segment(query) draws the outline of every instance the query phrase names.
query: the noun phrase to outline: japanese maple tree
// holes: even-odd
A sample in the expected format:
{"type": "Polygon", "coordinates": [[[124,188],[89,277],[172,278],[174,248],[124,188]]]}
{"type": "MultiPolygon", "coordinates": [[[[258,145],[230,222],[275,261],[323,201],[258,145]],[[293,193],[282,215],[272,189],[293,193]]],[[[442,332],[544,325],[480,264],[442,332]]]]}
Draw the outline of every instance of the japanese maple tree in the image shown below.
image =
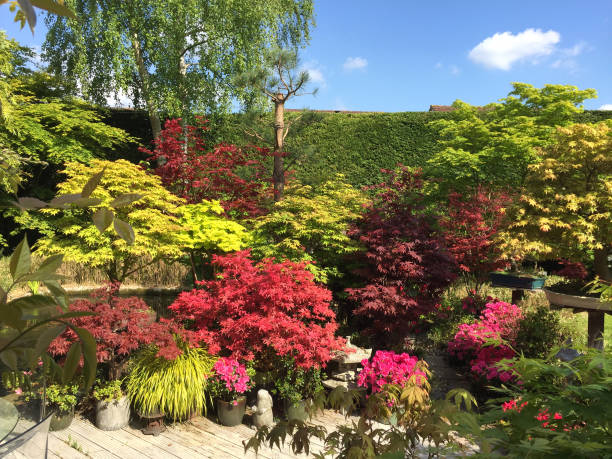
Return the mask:
{"type": "Polygon", "coordinates": [[[440,219],[439,224],[446,248],[456,260],[461,274],[469,283],[474,283],[477,291],[482,283],[486,281],[488,273],[506,265],[507,261],[503,260],[501,251],[495,237],[502,227],[505,213],[505,206],[509,204],[511,200],[508,194],[497,192],[491,192],[481,186],[464,193],[453,192],[449,194],[447,214],[440,219]]]}
{"type": "Polygon", "coordinates": [[[406,167],[401,167],[396,171],[384,171],[389,175],[385,182],[372,188],[377,193],[360,223],[350,232],[366,249],[363,255],[363,268],[360,273],[365,278],[365,286],[347,289],[349,299],[357,304],[354,313],[369,320],[368,331],[378,336],[382,342],[393,342],[411,329],[419,316],[434,309],[443,291],[455,278],[456,263],[451,255],[445,250],[443,239],[435,233],[434,225],[436,217],[425,213],[422,175],[420,171],[412,171],[406,167]]]}
{"type": "Polygon", "coordinates": [[[334,336],[337,326],[334,314],[330,308],[331,292],[314,283],[312,274],[305,268],[305,264],[289,262],[275,263],[273,259],[265,259],[257,264],[251,259],[249,250],[221,256],[215,254],[212,261],[219,273],[216,279],[199,282],[200,287],[188,292],[183,292],[170,307],[178,319],[188,320],[193,323],[197,337],[206,343],[210,352],[224,354],[236,359],[256,360],[259,365],[264,367],[280,356],[294,357],[296,365],[307,368],[324,366],[332,358],[332,351],[343,348],[344,340],[334,336]]]}
{"type": "Polygon", "coordinates": [[[204,133],[207,129],[207,121],[199,116],[197,125],[182,125],[180,118],[166,121],[164,128],[154,142],[153,151],[144,148],[140,150],[150,155],[150,160],[160,163],[153,171],[161,177],[163,185],[177,195],[192,204],[207,200],[218,200],[227,212],[240,217],[262,215],[269,187],[264,164],[268,151],[264,148],[255,147],[243,149],[231,144],[220,144],[211,149],[206,147],[204,133]]]}
{"type": "MultiPolygon", "coordinates": [[[[92,293],[90,299],[78,299],[69,306],[69,312],[93,312],[94,315],[75,317],[69,320],[73,325],[88,330],[96,341],[97,362],[107,364],[109,381],[117,379],[121,376],[123,364],[130,353],[145,345],[154,344],[159,348],[158,355],[172,361],[181,352],[174,338],[178,335],[191,346],[198,345],[194,335],[172,320],[163,320],[156,322],[151,310],[143,300],[137,297],[122,298],[118,296],[119,283],[112,283],[92,293]]],[[[50,344],[49,351],[53,356],[63,356],[68,353],[73,343],[79,340],[72,329],[68,328],[50,344]]]]}

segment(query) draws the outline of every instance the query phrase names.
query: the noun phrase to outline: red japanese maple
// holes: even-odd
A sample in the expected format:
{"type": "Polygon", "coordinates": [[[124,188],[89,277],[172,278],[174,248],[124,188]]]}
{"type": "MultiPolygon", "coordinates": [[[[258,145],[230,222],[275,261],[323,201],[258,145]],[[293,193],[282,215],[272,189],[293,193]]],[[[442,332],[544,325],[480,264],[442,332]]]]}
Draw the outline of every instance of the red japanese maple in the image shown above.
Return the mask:
{"type": "Polygon", "coordinates": [[[423,182],[420,171],[413,172],[402,166],[397,172],[386,171],[389,177],[384,183],[372,187],[377,193],[360,224],[351,230],[351,235],[359,240],[366,248],[363,261],[364,267],[359,273],[366,279],[364,287],[347,289],[350,299],[357,304],[354,313],[370,320],[367,331],[376,334],[382,342],[397,342],[397,338],[413,328],[419,316],[433,310],[438,302],[442,291],[456,278],[454,258],[444,249],[443,241],[434,231],[435,218],[425,212],[423,201],[423,182]]]}
{"type": "Polygon", "coordinates": [[[474,280],[477,287],[487,279],[488,273],[505,266],[507,262],[501,259],[501,253],[495,242],[495,236],[502,227],[504,215],[504,209],[510,202],[510,198],[507,194],[490,192],[480,187],[470,192],[462,194],[454,192],[449,195],[448,210],[447,215],[441,218],[439,224],[441,228],[445,245],[457,262],[461,273],[474,280]]]}
{"type": "Polygon", "coordinates": [[[176,313],[177,318],[192,321],[198,337],[206,342],[211,352],[227,354],[236,359],[257,360],[258,364],[264,366],[278,356],[292,356],[297,365],[308,368],[324,366],[332,358],[332,351],[343,348],[344,340],[334,336],[337,326],[334,314],[330,308],[331,292],[315,284],[311,273],[305,269],[305,265],[287,261],[277,264],[270,258],[257,263],[250,260],[250,251],[241,251],[233,254],[213,257],[213,265],[221,272],[215,280],[199,282],[200,287],[188,292],[183,292],[169,308],[176,313]]]}
{"type": "Polygon", "coordinates": [[[197,203],[203,200],[219,200],[226,211],[231,212],[237,216],[254,216],[262,214],[264,202],[269,198],[269,184],[263,162],[269,151],[265,148],[251,147],[244,149],[228,144],[218,144],[211,151],[205,146],[204,133],[207,129],[207,120],[198,117],[198,124],[182,126],[180,119],[168,120],[160,134],[156,139],[153,151],[141,147],[142,152],[149,154],[152,160],[161,164],[153,171],[161,177],[164,186],[190,203],[197,203]]]}
{"type": "MultiPolygon", "coordinates": [[[[176,343],[176,335],[193,346],[198,345],[193,333],[182,329],[175,321],[163,319],[156,323],[151,310],[143,300],[137,297],[122,298],[118,296],[119,283],[114,283],[92,293],[90,299],[75,300],[69,307],[70,311],[92,312],[96,315],[71,318],[72,325],[88,330],[96,341],[98,362],[108,364],[108,375],[110,379],[117,379],[120,375],[122,363],[129,354],[144,345],[153,344],[159,348],[158,355],[171,360],[182,353],[176,343]]],[[[68,328],[50,344],[49,351],[53,356],[65,356],[71,346],[78,338],[72,329],[68,328]]]]}

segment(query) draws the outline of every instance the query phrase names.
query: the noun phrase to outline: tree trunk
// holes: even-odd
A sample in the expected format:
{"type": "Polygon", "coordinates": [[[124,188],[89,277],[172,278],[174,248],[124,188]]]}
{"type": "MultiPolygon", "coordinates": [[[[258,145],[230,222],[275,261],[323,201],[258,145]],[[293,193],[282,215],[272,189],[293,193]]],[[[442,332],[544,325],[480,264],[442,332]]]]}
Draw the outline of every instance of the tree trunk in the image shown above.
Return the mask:
{"type": "Polygon", "coordinates": [[[141,89],[146,106],[150,121],[154,140],[158,137],[161,131],[161,120],[151,92],[150,83],[150,75],[146,67],[142,53],[141,44],[138,35],[135,31],[132,35],[132,46],[137,67],[141,83],[141,89]]]}
{"type": "Polygon", "coordinates": [[[608,264],[608,260],[609,250],[606,248],[602,249],[594,250],[594,269],[596,274],[603,280],[608,281],[612,281],[612,276],[608,264]]]}
{"type": "Polygon", "coordinates": [[[285,179],[285,174],[282,154],[284,141],[284,104],[285,100],[283,94],[277,94],[274,101],[275,105],[275,113],[274,128],[275,134],[274,161],[273,172],[274,194],[274,201],[277,202],[281,200],[284,191],[285,179]]]}

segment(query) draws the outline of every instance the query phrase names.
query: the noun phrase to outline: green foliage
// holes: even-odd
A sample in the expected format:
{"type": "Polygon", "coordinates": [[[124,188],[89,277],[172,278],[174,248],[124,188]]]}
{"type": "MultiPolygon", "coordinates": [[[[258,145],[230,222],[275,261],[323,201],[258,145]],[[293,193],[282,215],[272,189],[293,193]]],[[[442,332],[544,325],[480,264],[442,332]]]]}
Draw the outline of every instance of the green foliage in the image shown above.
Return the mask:
{"type": "MultiPolygon", "coordinates": [[[[373,394],[367,399],[358,420],[334,427],[334,431],[330,432],[322,426],[300,421],[279,422],[273,428],[263,427],[245,444],[245,451],[252,449],[257,452],[262,444],[279,447],[288,440],[294,454],[310,453],[311,438],[317,438],[323,445],[322,452],[313,455],[318,458],[329,456],[344,459],[349,458],[362,459],[378,457],[417,458],[428,452],[431,456],[447,454],[457,448],[454,444],[447,418],[457,412],[458,406],[463,400],[458,393],[456,405],[446,400],[433,401],[429,399],[429,386],[410,383],[403,387],[387,385],[384,391],[373,394]],[[383,426],[377,420],[386,419],[390,422],[383,426]],[[422,446],[426,442],[430,443],[428,447],[422,446]]],[[[326,400],[320,400],[315,409],[322,409],[326,402],[333,409],[351,413],[358,405],[362,395],[357,391],[338,388],[330,393],[326,400]]],[[[474,400],[468,396],[467,400],[474,400]]]]}
{"type": "Polygon", "coordinates": [[[141,267],[137,264],[143,259],[177,258],[182,255],[179,232],[182,228],[175,216],[182,201],[162,187],[159,177],[148,174],[139,167],[124,160],[112,161],[93,160],[90,167],[77,163],[68,163],[64,172],[68,178],[58,186],[61,196],[54,201],[61,204],[65,196],[72,197],[81,190],[91,177],[99,176],[99,184],[83,202],[93,207],[82,209],[66,204],[63,209],[44,208],[40,211],[44,218],[27,213],[14,217],[23,227],[37,227],[44,235],[38,242],[38,250],[45,255],[61,253],[69,260],[104,269],[110,280],[122,281],[130,274],[141,267]]]}
{"type": "Polygon", "coordinates": [[[519,257],[529,254],[551,257],[566,257],[584,261],[589,250],[604,252],[606,260],[612,241],[612,145],[612,130],[606,122],[593,125],[579,124],[558,128],[552,142],[540,151],[541,161],[530,166],[525,185],[525,191],[517,204],[508,211],[510,226],[509,231],[501,235],[504,250],[509,257],[519,257]]]}
{"type": "Polygon", "coordinates": [[[550,357],[546,359],[535,359],[521,358],[511,364],[513,369],[518,375],[523,385],[514,387],[503,387],[498,390],[504,397],[488,401],[489,409],[482,414],[460,413],[453,417],[453,428],[480,445],[480,453],[472,457],[547,458],[569,457],[574,458],[606,458],[612,456],[612,419],[608,410],[612,403],[612,354],[594,350],[589,351],[569,362],[560,362],[550,357]],[[500,405],[508,400],[517,402],[514,409],[503,409],[500,405]]]}
{"type": "Polygon", "coordinates": [[[223,217],[224,210],[218,201],[204,201],[199,203],[181,206],[178,210],[180,215],[179,222],[183,228],[180,234],[183,245],[186,249],[208,255],[215,253],[223,253],[237,251],[243,249],[249,236],[245,227],[238,223],[223,217]]]}
{"type": "Polygon", "coordinates": [[[433,345],[441,349],[446,349],[449,343],[454,337],[458,331],[461,324],[469,324],[475,322],[475,316],[462,309],[462,299],[455,295],[447,294],[442,300],[439,308],[425,316],[420,318],[420,322],[424,324],[427,328],[427,338],[431,341],[433,345]]]}
{"type": "Polygon", "coordinates": [[[92,393],[94,398],[99,401],[103,400],[105,401],[109,401],[121,399],[124,395],[122,388],[123,380],[113,380],[109,381],[98,381],[92,393]]]}
{"type": "Polygon", "coordinates": [[[135,407],[143,413],[151,413],[159,410],[174,420],[187,418],[194,413],[200,413],[205,410],[207,401],[206,378],[211,375],[216,358],[208,354],[204,348],[192,348],[182,345],[182,354],[172,361],[157,356],[158,350],[154,346],[143,350],[135,357],[126,381],[126,391],[135,407]]]}
{"type": "Polygon", "coordinates": [[[72,381],[82,355],[84,364],[82,372],[85,377],[85,386],[89,387],[93,383],[96,367],[96,345],[89,331],[72,326],[67,319],[88,314],[78,312],[58,313],[58,307],[67,308],[67,295],[58,281],[61,277],[55,273],[62,262],[62,255],[55,255],[44,260],[36,270],[32,269],[30,249],[25,237],[10,257],[9,265],[11,281],[6,290],[0,288],[0,360],[4,371],[37,370],[39,359],[42,359],[44,371],[65,384],[72,381]],[[70,349],[62,368],[45,353],[52,340],[62,333],[68,327],[72,328],[79,338],[70,349]],[[8,295],[16,287],[30,281],[41,282],[49,291],[50,295],[27,295],[8,301],[8,295]]]}
{"type": "Polygon", "coordinates": [[[67,385],[53,384],[46,387],[46,393],[45,393],[47,402],[51,408],[56,408],[61,413],[70,412],[77,404],[78,385],[67,385]]]}
{"type": "Polygon", "coordinates": [[[457,190],[485,184],[500,187],[521,185],[527,173],[528,166],[538,161],[537,147],[546,145],[556,126],[564,126],[573,122],[576,115],[582,112],[582,102],[586,99],[596,97],[594,89],[580,90],[573,86],[547,85],[540,89],[524,83],[513,83],[513,91],[499,103],[477,108],[461,101],[454,102],[453,118],[434,122],[434,126],[439,130],[441,139],[436,153],[428,160],[427,175],[444,179],[440,186],[444,195],[450,186],[457,190]]]}
{"type": "Polygon", "coordinates": [[[562,343],[562,331],[559,314],[558,312],[550,311],[546,306],[541,306],[536,309],[524,312],[523,318],[521,319],[516,339],[516,351],[524,355],[529,358],[543,358],[549,353],[551,349],[562,343]]]}
{"type": "Polygon", "coordinates": [[[361,211],[367,200],[366,195],[343,181],[345,176],[339,174],[335,178],[317,186],[302,185],[298,182],[291,184],[282,200],[275,203],[270,213],[254,221],[252,254],[257,258],[274,257],[279,260],[286,259],[296,262],[310,262],[308,269],[315,275],[315,279],[326,283],[330,277],[340,277],[342,273],[342,260],[346,255],[360,250],[359,245],[347,235],[349,225],[361,218],[361,211]]]}
{"type": "Polygon", "coordinates": [[[307,400],[314,400],[321,396],[324,389],[322,383],[322,374],[320,368],[312,368],[306,369],[296,366],[294,360],[290,358],[282,358],[275,366],[275,374],[274,381],[276,392],[286,403],[295,404],[307,400]]]}

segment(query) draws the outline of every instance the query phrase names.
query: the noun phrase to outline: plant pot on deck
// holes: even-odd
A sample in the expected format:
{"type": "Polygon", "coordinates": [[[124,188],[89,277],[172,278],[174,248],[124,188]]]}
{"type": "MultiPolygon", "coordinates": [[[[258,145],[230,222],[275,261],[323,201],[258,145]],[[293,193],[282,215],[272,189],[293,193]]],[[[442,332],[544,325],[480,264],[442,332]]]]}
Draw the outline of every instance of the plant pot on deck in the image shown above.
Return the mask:
{"type": "Polygon", "coordinates": [[[498,272],[492,272],[488,274],[492,285],[496,287],[503,287],[515,289],[532,290],[541,289],[544,285],[546,277],[538,277],[498,272]]]}
{"type": "Polygon", "coordinates": [[[50,431],[60,431],[68,428],[71,424],[74,418],[74,406],[68,411],[61,411],[57,410],[53,415],[50,422],[50,431]]]}
{"type": "Polygon", "coordinates": [[[127,396],[123,396],[121,399],[99,400],[96,405],[96,425],[99,429],[107,431],[120,430],[128,424],[130,416],[130,401],[127,396]]]}
{"type": "Polygon", "coordinates": [[[164,418],[165,414],[159,409],[154,410],[145,412],[138,409],[136,409],[136,413],[146,422],[146,426],[140,430],[146,435],[152,435],[157,436],[166,430],[164,423],[164,418]]]}
{"type": "Polygon", "coordinates": [[[236,426],[241,424],[246,410],[246,397],[240,397],[232,402],[227,402],[220,399],[216,400],[217,413],[220,423],[225,426],[231,427],[236,426]]]}
{"type": "Polygon", "coordinates": [[[305,421],[308,417],[308,413],[306,407],[306,400],[301,400],[297,402],[292,402],[285,400],[285,413],[288,421],[305,421]]]}

